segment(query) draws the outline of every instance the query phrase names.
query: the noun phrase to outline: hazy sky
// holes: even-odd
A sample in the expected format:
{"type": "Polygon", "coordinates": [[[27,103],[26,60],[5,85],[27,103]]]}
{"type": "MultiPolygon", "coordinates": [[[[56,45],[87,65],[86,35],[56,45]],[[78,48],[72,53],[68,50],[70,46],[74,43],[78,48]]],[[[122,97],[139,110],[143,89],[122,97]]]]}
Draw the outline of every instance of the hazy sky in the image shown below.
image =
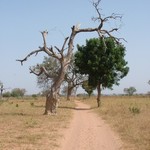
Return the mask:
{"type": "MultiPolygon", "coordinates": [[[[0,69],[1,67],[0,76],[0,81],[2,81],[5,87],[10,89],[17,88],[25,88],[29,94],[36,93],[41,90],[38,88],[36,82],[36,76],[29,73],[29,67],[35,65],[43,61],[43,54],[39,54],[37,58],[33,56],[22,66],[14,60],[24,58],[27,54],[36,49],[43,44],[42,38],[40,32],[46,29],[49,31],[47,42],[49,46],[54,45],[61,46],[64,40],[64,38],[70,35],[71,27],[81,22],[81,28],[90,27],[96,27],[97,24],[90,19],[97,14],[96,13],[91,3],[91,0],[0,0],[0,69]]],[[[101,4],[102,12],[105,16],[109,15],[112,13],[122,14],[123,18],[121,23],[121,27],[117,34],[118,37],[122,37],[126,39],[127,43],[123,42],[126,48],[126,59],[130,68],[130,72],[125,78],[120,81],[120,86],[114,86],[114,91],[106,90],[102,92],[106,94],[115,93],[123,93],[123,89],[133,86],[137,89],[137,93],[147,93],[150,89],[150,85],[148,85],[148,80],[150,80],[150,44],[149,46],[150,38],[150,0],[102,0],[101,4]]],[[[95,34],[79,34],[75,40],[75,44],[84,44],[86,39],[95,37],[95,34]]],[[[119,25],[109,22],[108,27],[112,26],[119,25]]]]}

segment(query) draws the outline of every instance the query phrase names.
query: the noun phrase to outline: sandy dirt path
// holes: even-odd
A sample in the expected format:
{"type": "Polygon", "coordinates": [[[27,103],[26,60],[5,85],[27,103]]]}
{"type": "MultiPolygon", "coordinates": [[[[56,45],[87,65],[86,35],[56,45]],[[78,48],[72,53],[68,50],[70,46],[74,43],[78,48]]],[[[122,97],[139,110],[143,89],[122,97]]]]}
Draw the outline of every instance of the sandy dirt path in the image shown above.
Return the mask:
{"type": "Polygon", "coordinates": [[[78,101],[76,101],[77,106],[74,111],[74,115],[73,119],[70,124],[69,128],[65,131],[63,140],[62,141],[60,150],[121,150],[121,141],[117,136],[105,122],[99,117],[94,113],[92,111],[89,106],[78,101]]]}

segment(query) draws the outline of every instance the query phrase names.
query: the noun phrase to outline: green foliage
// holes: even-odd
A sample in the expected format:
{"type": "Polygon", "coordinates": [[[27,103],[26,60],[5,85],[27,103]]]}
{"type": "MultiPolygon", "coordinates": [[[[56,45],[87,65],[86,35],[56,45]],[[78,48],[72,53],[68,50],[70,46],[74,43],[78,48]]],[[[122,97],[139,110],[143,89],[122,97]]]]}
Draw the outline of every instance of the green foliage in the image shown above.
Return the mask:
{"type": "Polygon", "coordinates": [[[33,108],[34,105],[34,102],[30,102],[30,104],[33,108]]]}
{"type": "Polygon", "coordinates": [[[128,88],[124,88],[124,92],[130,96],[134,94],[136,91],[135,87],[130,87],[128,88]]]}
{"type": "Polygon", "coordinates": [[[57,59],[56,59],[52,57],[44,57],[44,59],[42,63],[32,67],[35,70],[39,70],[40,66],[46,67],[44,68],[46,69],[48,74],[49,74],[49,77],[48,77],[43,73],[39,76],[37,78],[37,85],[40,87],[38,88],[43,88],[44,91],[47,91],[48,90],[50,85],[51,85],[51,81],[52,83],[58,75],[59,69],[60,69],[60,65],[57,59]]]}
{"type": "Polygon", "coordinates": [[[3,97],[7,97],[7,98],[11,97],[11,93],[9,92],[5,92],[4,94],[3,92],[3,97]]]}
{"type": "Polygon", "coordinates": [[[118,85],[120,80],[128,74],[129,68],[127,67],[127,63],[124,58],[125,54],[125,48],[122,44],[118,44],[111,38],[97,39],[99,38],[94,38],[92,39],[86,40],[86,46],[81,46],[77,45],[78,50],[75,55],[75,59],[76,71],[82,74],[85,74],[89,76],[89,84],[95,87],[98,83],[99,82],[103,88],[112,88],[113,84],[118,85]]]}
{"type": "Polygon", "coordinates": [[[32,98],[37,99],[37,95],[36,94],[32,94],[32,98]]]}
{"type": "Polygon", "coordinates": [[[15,88],[11,91],[11,96],[14,97],[23,97],[26,91],[25,89],[15,88]]]}
{"type": "Polygon", "coordinates": [[[82,87],[88,94],[89,96],[90,97],[93,92],[93,91],[95,88],[93,86],[89,85],[88,80],[87,80],[83,82],[82,87]]]}
{"type": "Polygon", "coordinates": [[[139,114],[140,112],[140,108],[136,107],[132,106],[134,107],[129,107],[129,111],[134,114],[139,114]]]}

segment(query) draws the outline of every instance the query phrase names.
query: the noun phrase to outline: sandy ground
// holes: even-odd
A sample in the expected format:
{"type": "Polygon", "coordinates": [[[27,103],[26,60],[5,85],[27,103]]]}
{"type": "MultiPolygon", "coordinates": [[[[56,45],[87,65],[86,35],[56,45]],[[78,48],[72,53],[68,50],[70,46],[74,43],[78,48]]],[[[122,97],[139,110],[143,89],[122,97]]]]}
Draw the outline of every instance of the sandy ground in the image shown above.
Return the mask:
{"type": "Polygon", "coordinates": [[[64,137],[62,141],[61,140],[61,145],[60,150],[121,150],[121,141],[118,137],[104,121],[94,113],[92,111],[89,106],[78,101],[76,101],[77,106],[74,110],[74,115],[73,119],[70,124],[69,128],[64,132],[64,137]]]}

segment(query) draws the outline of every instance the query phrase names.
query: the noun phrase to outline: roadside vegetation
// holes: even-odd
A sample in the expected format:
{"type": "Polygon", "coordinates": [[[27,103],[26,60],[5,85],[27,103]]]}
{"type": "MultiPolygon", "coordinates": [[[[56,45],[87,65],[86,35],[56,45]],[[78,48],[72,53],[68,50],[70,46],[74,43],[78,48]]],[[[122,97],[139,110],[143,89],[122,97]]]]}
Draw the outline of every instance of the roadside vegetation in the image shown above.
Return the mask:
{"type": "Polygon", "coordinates": [[[94,97],[87,99],[85,98],[81,100],[83,101],[91,106],[96,113],[102,117],[116,132],[118,132],[122,140],[125,144],[124,143],[125,150],[149,150],[150,148],[150,102],[150,98],[145,96],[103,96],[102,99],[102,103],[100,108],[96,108],[96,98],[94,97]]]}
{"type": "Polygon", "coordinates": [[[59,139],[63,137],[63,133],[61,132],[62,130],[67,128],[70,120],[71,120],[72,116],[71,109],[66,109],[74,107],[74,103],[71,101],[67,101],[62,99],[60,103],[60,106],[56,115],[42,115],[44,106],[45,106],[45,98],[41,98],[37,97],[36,99],[32,97],[33,98],[19,99],[11,98],[8,100],[1,100],[0,103],[0,134],[1,132],[0,141],[0,149],[3,150],[17,150],[24,149],[45,150],[50,149],[48,150],[53,150],[58,148],[60,144],[59,139]]]}
{"type": "MultiPolygon", "coordinates": [[[[59,148],[60,144],[61,138],[63,138],[63,132],[68,126],[72,118],[72,111],[75,106],[73,100],[67,101],[66,98],[62,98],[56,115],[42,115],[43,109],[45,105],[45,101],[43,97],[38,97],[34,98],[33,96],[30,98],[23,98],[18,99],[14,98],[9,98],[9,100],[4,99],[0,101],[0,134],[1,132],[0,141],[0,149],[16,150],[25,149],[38,149],[47,150],[48,147],[51,150],[59,148]]],[[[150,129],[149,131],[150,123],[150,97],[146,96],[102,96],[102,102],[100,107],[98,109],[96,102],[96,97],[90,97],[77,97],[76,99],[81,101],[91,106],[92,110],[102,117],[112,128],[116,132],[118,133],[122,140],[124,144],[123,146],[125,150],[149,150],[150,144],[150,129]]]]}

